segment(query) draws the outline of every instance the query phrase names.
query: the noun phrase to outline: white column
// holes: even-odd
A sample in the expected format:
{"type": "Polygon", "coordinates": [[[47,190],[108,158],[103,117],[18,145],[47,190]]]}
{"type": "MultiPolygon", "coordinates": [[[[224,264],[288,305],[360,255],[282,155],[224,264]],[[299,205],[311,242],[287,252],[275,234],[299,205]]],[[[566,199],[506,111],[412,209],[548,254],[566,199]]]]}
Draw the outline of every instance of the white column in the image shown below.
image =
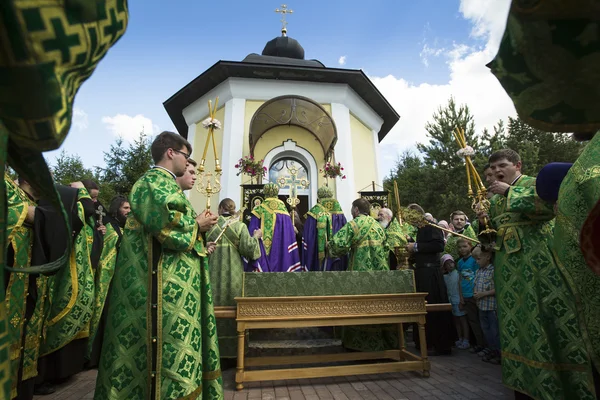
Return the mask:
{"type": "Polygon", "coordinates": [[[226,198],[232,198],[240,208],[241,203],[241,175],[237,175],[234,166],[243,155],[244,128],[245,112],[245,99],[234,98],[226,102],[225,107],[225,114],[223,124],[223,138],[221,162],[223,169],[223,174],[221,178],[222,189],[219,196],[219,200],[226,198]]]}
{"type": "MultiPolygon", "coordinates": [[[[196,150],[194,148],[194,144],[196,132],[196,123],[191,123],[193,124],[188,125],[188,134],[187,139],[190,144],[192,148],[192,150],[196,150]]],[[[191,194],[191,190],[195,190],[195,187],[190,190],[184,192],[188,198],[189,199],[191,194]]]]}
{"type": "Polygon", "coordinates": [[[376,130],[372,130],[373,139],[373,143],[375,154],[375,182],[381,186],[383,186],[383,181],[381,173],[380,158],[380,152],[378,135],[378,131],[376,130]]]}
{"type": "Polygon", "coordinates": [[[336,179],[336,197],[340,204],[345,214],[347,219],[351,219],[351,203],[358,197],[355,186],[354,179],[354,174],[353,151],[351,137],[350,113],[348,108],[344,104],[336,103],[331,103],[331,113],[336,125],[338,138],[335,148],[335,160],[341,163],[344,168],[346,179],[336,179]]]}

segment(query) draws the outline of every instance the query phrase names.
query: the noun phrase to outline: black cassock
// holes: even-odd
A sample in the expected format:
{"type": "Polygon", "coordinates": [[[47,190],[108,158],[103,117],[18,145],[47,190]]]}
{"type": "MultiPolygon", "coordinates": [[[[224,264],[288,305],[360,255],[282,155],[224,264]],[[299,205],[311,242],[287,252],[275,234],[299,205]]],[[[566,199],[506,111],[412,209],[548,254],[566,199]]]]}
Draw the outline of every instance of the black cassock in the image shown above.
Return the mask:
{"type": "MultiPolygon", "coordinates": [[[[447,291],[440,266],[440,258],[445,245],[442,231],[428,225],[419,229],[416,236],[417,250],[414,256],[416,292],[427,292],[426,300],[428,304],[435,304],[448,303],[447,291]]],[[[454,330],[452,322],[452,314],[448,311],[426,313],[426,338],[428,347],[432,347],[440,354],[450,354],[454,330]]],[[[414,334],[415,344],[419,345],[418,334],[414,334]]]]}

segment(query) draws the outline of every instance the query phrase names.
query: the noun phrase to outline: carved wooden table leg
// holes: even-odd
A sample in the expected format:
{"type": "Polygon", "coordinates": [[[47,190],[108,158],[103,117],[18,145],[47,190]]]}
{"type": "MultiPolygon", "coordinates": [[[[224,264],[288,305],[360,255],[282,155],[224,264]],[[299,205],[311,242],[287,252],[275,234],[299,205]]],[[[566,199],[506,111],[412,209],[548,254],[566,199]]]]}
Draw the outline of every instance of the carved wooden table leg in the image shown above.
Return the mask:
{"type": "Polygon", "coordinates": [[[237,357],[236,380],[236,389],[241,391],[244,387],[243,383],[244,369],[244,364],[245,342],[245,330],[243,324],[238,323],[237,333],[238,341],[237,357]]]}
{"type": "Polygon", "coordinates": [[[405,345],[404,328],[403,323],[399,323],[398,325],[398,329],[399,347],[401,352],[405,350],[406,349],[405,345]]]}
{"type": "Polygon", "coordinates": [[[427,368],[428,362],[427,364],[428,358],[428,353],[426,340],[425,325],[425,316],[421,316],[418,323],[419,332],[420,350],[423,363],[423,377],[430,377],[430,372],[428,366],[427,368]]]}

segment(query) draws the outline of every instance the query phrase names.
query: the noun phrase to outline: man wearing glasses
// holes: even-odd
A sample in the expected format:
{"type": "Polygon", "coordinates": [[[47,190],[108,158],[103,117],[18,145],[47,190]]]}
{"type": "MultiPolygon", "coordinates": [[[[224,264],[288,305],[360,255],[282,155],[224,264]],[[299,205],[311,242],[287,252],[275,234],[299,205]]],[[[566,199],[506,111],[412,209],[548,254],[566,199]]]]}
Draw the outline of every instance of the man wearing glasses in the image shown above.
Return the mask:
{"type": "Polygon", "coordinates": [[[98,376],[95,398],[115,400],[138,398],[202,398],[203,391],[213,394],[215,398],[222,398],[223,393],[212,297],[209,278],[207,256],[214,248],[214,242],[204,245],[202,234],[216,223],[217,217],[208,212],[197,215],[175,179],[185,175],[192,148],[188,141],[176,133],[163,132],[152,142],[151,153],[156,165],[136,182],[129,197],[131,209],[124,231],[110,296],[108,318],[98,376]]]}

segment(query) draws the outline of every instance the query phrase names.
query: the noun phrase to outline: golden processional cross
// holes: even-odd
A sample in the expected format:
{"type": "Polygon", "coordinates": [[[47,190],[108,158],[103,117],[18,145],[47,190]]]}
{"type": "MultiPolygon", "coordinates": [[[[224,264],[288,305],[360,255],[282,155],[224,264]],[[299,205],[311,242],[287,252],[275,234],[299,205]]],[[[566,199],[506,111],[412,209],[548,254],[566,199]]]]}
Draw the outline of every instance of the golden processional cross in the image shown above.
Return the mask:
{"type": "MultiPolygon", "coordinates": [[[[298,189],[307,189],[310,183],[306,178],[299,179],[297,176],[299,171],[297,167],[292,165],[292,167],[288,168],[289,176],[284,177],[280,177],[277,182],[281,189],[285,189],[290,188],[290,195],[286,201],[294,211],[296,207],[300,202],[298,198],[297,193],[298,189]]],[[[295,211],[292,215],[292,223],[294,223],[295,211]]]]}
{"type": "Polygon", "coordinates": [[[294,10],[288,9],[286,4],[281,4],[281,9],[277,8],[274,12],[279,13],[282,15],[282,19],[280,20],[282,24],[282,32],[283,36],[286,36],[287,31],[287,27],[286,14],[292,14],[294,10]]]}

